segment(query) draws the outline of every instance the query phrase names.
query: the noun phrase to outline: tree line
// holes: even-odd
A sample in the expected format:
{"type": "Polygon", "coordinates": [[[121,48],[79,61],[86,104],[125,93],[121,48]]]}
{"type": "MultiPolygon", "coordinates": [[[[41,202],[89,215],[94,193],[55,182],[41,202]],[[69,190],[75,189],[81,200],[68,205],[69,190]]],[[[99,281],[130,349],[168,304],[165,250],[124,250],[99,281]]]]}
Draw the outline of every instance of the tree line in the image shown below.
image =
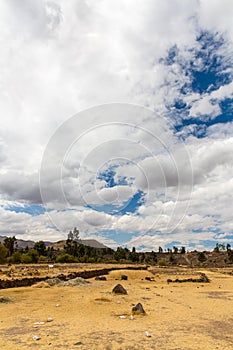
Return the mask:
{"type": "MultiPolygon", "coordinates": [[[[58,263],[99,263],[103,262],[116,263],[132,263],[149,264],[163,266],[170,265],[178,263],[177,256],[181,256],[186,254],[186,248],[183,246],[179,248],[174,246],[165,250],[161,247],[159,247],[157,252],[153,251],[149,252],[136,252],[136,248],[134,246],[130,251],[128,248],[118,247],[115,251],[110,248],[96,248],[89,246],[83,244],[79,236],[79,230],[75,227],[73,231],[69,231],[67,238],[63,247],[56,249],[52,246],[46,246],[45,242],[41,240],[35,243],[31,249],[27,246],[24,248],[19,248],[17,244],[17,240],[15,236],[11,237],[6,237],[0,247],[0,264],[9,263],[17,264],[20,263],[24,264],[37,263],[57,262],[58,263]]],[[[226,263],[231,264],[233,263],[233,251],[230,244],[217,243],[213,251],[215,253],[226,252],[227,254],[226,263]]],[[[208,260],[207,252],[199,252],[193,251],[197,253],[197,259],[201,264],[208,260]]]]}

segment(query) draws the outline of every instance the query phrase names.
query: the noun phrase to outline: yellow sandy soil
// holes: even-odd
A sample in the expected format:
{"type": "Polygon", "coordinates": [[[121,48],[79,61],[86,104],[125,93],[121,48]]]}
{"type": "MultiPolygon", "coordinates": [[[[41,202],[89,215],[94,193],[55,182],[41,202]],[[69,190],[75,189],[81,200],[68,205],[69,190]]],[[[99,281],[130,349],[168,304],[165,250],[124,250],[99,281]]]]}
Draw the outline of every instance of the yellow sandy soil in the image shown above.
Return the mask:
{"type": "Polygon", "coordinates": [[[233,335],[232,331],[233,317],[233,276],[222,274],[222,270],[214,271],[204,271],[211,280],[210,284],[191,283],[175,284],[167,284],[167,278],[185,278],[199,276],[194,271],[182,269],[178,270],[154,269],[153,274],[148,271],[113,271],[107,276],[107,281],[98,281],[91,279],[91,284],[73,287],[56,287],[45,288],[46,284],[42,282],[37,286],[0,290],[0,296],[11,297],[14,302],[5,304],[0,302],[0,349],[76,349],[95,350],[102,349],[106,350],[163,349],[183,350],[194,349],[220,349],[233,349],[233,335]],[[132,306],[141,302],[146,312],[146,316],[136,315],[132,321],[130,318],[132,306]],[[121,283],[127,289],[128,295],[114,295],[110,292],[117,283],[121,283]],[[123,274],[129,275],[127,281],[116,280],[123,274]],[[155,281],[145,281],[145,276],[154,276],[155,281]],[[34,325],[34,322],[45,322],[43,325],[34,325]],[[34,341],[32,336],[39,336],[40,340],[34,341]],[[47,322],[48,317],[53,317],[53,322],[47,322]],[[145,335],[146,330],[150,333],[151,337],[145,335]],[[125,314],[124,319],[118,317],[125,314]]]}

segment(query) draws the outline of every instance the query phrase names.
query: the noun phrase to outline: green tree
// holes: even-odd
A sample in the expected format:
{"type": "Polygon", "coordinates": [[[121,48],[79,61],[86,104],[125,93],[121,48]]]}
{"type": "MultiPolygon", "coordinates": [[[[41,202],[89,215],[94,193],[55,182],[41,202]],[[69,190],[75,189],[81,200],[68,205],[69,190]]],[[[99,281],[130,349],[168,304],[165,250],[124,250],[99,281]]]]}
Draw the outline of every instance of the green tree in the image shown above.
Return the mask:
{"type": "Polygon", "coordinates": [[[203,262],[207,260],[206,256],[205,256],[204,252],[199,252],[198,257],[198,261],[203,262]]]}
{"type": "Polygon", "coordinates": [[[216,243],[216,245],[214,249],[215,252],[223,251],[227,248],[225,248],[225,244],[223,243],[216,243]]]}
{"type": "Polygon", "coordinates": [[[7,248],[9,252],[9,256],[11,256],[13,253],[15,249],[15,247],[17,243],[17,238],[16,240],[15,236],[11,237],[6,237],[4,240],[4,244],[6,248],[7,248]]]}
{"type": "Polygon", "coordinates": [[[32,263],[32,259],[31,256],[26,253],[25,253],[21,255],[21,263],[26,264],[32,263]]]}
{"type": "Polygon", "coordinates": [[[158,249],[159,253],[162,253],[163,251],[163,249],[160,245],[158,249]]]}
{"type": "Polygon", "coordinates": [[[37,251],[40,257],[41,256],[46,256],[46,247],[44,242],[43,241],[39,241],[35,243],[33,249],[37,251]]]}
{"type": "Polygon", "coordinates": [[[7,257],[9,252],[5,245],[1,244],[0,245],[0,264],[4,264],[6,261],[6,257],[7,257]]]}
{"type": "Polygon", "coordinates": [[[75,257],[72,255],[66,253],[64,254],[63,254],[59,256],[56,258],[56,262],[61,263],[70,263],[75,262],[75,257]]]}
{"type": "Polygon", "coordinates": [[[180,254],[185,254],[186,252],[186,250],[184,246],[183,245],[180,249],[180,254]]]}
{"type": "Polygon", "coordinates": [[[68,238],[69,240],[74,241],[78,243],[81,242],[79,235],[79,231],[75,226],[73,230],[74,231],[69,231],[68,238]]]}
{"type": "Polygon", "coordinates": [[[219,243],[216,243],[216,245],[214,249],[214,252],[218,252],[217,253],[220,251],[219,244],[219,243]]]}
{"type": "Polygon", "coordinates": [[[10,259],[10,262],[14,264],[17,264],[21,262],[21,256],[20,252],[17,251],[13,253],[10,259]]]}
{"type": "Polygon", "coordinates": [[[178,248],[175,246],[173,246],[173,251],[176,255],[178,252],[178,248]]]}
{"type": "Polygon", "coordinates": [[[31,259],[32,261],[32,263],[37,263],[39,258],[39,254],[38,254],[37,250],[33,249],[30,249],[27,254],[31,259]]]}
{"type": "MultiPolygon", "coordinates": [[[[114,259],[118,261],[122,259],[126,259],[126,253],[125,251],[122,247],[118,247],[115,253],[114,254],[114,259]]],[[[132,254],[134,254],[133,252],[132,254]]]]}
{"type": "Polygon", "coordinates": [[[233,250],[229,249],[227,251],[229,264],[230,262],[232,265],[233,261],[233,250]]]}

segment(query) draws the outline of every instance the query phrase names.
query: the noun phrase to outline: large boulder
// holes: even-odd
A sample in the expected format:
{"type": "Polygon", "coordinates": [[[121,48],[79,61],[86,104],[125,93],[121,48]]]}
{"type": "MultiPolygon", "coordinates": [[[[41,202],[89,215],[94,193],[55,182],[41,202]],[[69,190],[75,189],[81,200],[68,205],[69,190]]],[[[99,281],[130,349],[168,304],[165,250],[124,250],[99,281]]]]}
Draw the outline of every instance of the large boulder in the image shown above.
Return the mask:
{"type": "Polygon", "coordinates": [[[116,294],[127,294],[127,292],[125,288],[120,284],[118,284],[113,288],[112,292],[116,294]]]}
{"type": "Polygon", "coordinates": [[[135,314],[145,314],[145,311],[141,303],[138,303],[137,305],[132,308],[132,313],[135,314]]]}

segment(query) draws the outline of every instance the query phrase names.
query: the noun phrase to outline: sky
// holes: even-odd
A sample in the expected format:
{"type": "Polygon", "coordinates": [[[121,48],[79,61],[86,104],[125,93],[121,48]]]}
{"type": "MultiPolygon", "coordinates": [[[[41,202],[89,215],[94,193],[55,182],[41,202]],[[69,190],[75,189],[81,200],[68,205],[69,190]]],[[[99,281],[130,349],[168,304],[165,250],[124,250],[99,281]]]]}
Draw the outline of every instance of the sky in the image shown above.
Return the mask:
{"type": "Polygon", "coordinates": [[[0,5],[0,194],[0,234],[25,239],[53,241],[66,239],[69,231],[76,227],[80,230],[81,238],[96,239],[110,247],[122,246],[139,250],[157,250],[159,246],[166,248],[185,246],[189,250],[211,250],[217,242],[233,244],[233,113],[233,3],[228,0],[68,0],[1,0],[0,5]]]}

